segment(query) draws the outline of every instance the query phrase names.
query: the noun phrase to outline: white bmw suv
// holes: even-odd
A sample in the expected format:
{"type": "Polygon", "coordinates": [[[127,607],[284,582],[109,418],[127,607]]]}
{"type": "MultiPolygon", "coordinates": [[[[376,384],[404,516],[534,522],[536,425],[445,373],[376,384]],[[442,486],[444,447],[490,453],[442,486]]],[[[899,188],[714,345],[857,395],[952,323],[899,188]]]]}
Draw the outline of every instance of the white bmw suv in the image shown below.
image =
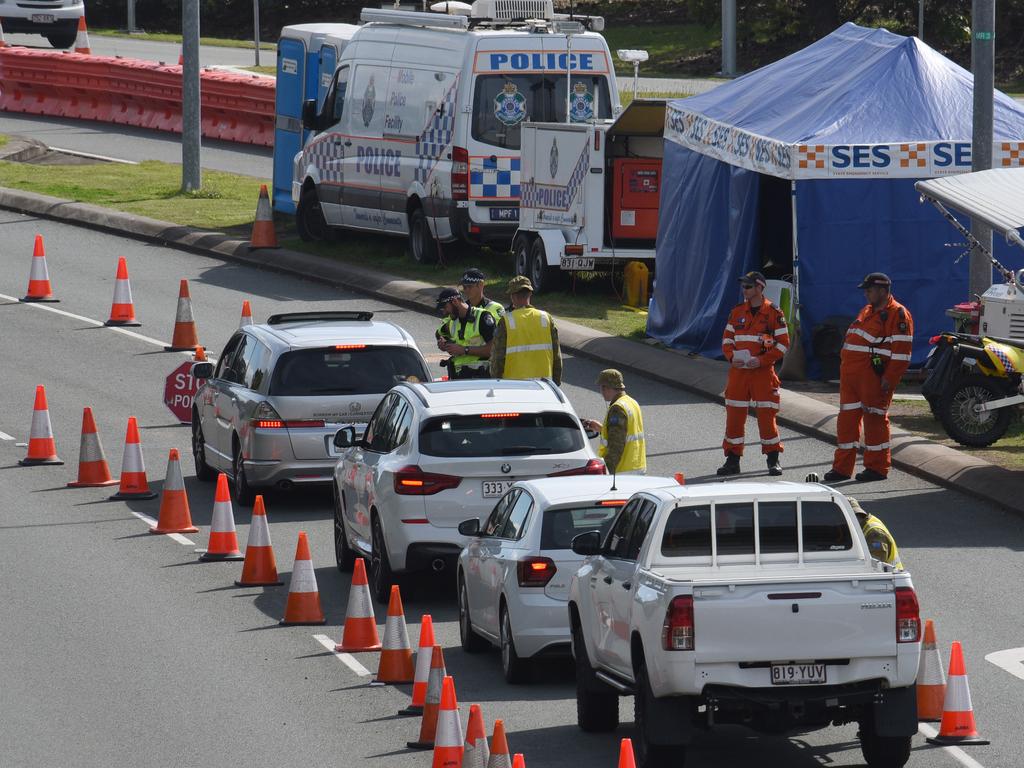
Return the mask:
{"type": "Polygon", "coordinates": [[[485,517],[516,480],[565,475],[606,474],[605,465],[593,452],[576,412],[558,387],[548,380],[476,380],[397,384],[380,403],[360,439],[354,427],[343,427],[334,438],[341,457],[334,471],[336,560],[341,571],[351,570],[356,556],[369,557],[371,590],[380,602],[387,600],[398,573],[451,569],[468,538],[459,533],[458,524],[470,517],[485,517]]]}

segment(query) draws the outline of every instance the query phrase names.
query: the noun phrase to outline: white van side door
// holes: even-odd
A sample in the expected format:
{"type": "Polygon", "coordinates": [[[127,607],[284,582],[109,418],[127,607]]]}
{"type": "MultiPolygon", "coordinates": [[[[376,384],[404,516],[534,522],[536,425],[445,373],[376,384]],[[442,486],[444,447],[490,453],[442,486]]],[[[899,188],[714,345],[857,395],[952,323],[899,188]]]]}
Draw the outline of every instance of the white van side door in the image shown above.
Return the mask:
{"type": "Polygon", "coordinates": [[[350,109],[346,109],[347,86],[350,69],[349,65],[344,65],[335,72],[321,109],[321,118],[330,124],[319,141],[317,150],[310,153],[319,171],[321,181],[318,194],[325,220],[332,225],[338,226],[342,224],[341,208],[344,195],[344,170],[345,156],[351,149],[352,142],[347,138],[346,123],[350,109]]]}
{"type": "Polygon", "coordinates": [[[385,64],[370,62],[356,62],[350,81],[347,111],[348,139],[353,143],[347,150],[344,162],[345,187],[342,204],[344,225],[378,232],[383,229],[380,200],[380,187],[384,121],[390,67],[385,64]]]}

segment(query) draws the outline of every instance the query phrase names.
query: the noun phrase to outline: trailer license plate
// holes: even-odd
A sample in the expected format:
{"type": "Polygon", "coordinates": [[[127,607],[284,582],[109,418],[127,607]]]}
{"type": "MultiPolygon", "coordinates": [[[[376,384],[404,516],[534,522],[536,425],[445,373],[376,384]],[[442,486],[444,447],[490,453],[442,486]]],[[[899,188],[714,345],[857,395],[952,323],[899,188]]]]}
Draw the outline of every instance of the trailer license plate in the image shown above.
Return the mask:
{"type": "Polygon", "coordinates": [[[55,15],[49,14],[32,14],[30,18],[33,23],[42,23],[49,24],[54,23],[56,19],[55,15]]]}
{"type": "Polygon", "coordinates": [[[501,480],[497,481],[482,481],[482,494],[483,498],[497,498],[503,496],[511,487],[515,480],[501,480]]]}
{"type": "Polygon", "coordinates": [[[575,257],[563,256],[560,260],[560,269],[564,271],[594,271],[595,265],[595,257],[575,257]]]}
{"type": "Polygon", "coordinates": [[[771,664],[771,681],[773,685],[818,685],[826,683],[826,664],[771,664]]]}
{"type": "Polygon", "coordinates": [[[519,211],[518,207],[502,207],[500,208],[490,208],[490,220],[495,221],[519,221],[519,211]]]}

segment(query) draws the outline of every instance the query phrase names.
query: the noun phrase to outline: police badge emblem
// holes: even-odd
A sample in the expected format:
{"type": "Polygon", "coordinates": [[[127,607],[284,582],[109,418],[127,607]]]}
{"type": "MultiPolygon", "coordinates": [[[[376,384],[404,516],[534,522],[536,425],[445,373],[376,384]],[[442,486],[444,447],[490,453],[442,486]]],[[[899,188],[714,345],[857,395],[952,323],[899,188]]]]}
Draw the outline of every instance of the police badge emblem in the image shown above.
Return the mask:
{"type": "Polygon", "coordinates": [[[363,97],[362,116],[365,127],[369,127],[374,114],[375,104],[375,96],[374,77],[371,76],[363,97]]]}
{"type": "Polygon", "coordinates": [[[594,118],[594,114],[593,104],[594,100],[593,95],[588,92],[584,83],[578,82],[574,86],[572,95],[570,101],[570,116],[571,122],[586,122],[594,118]]]}
{"type": "Polygon", "coordinates": [[[559,157],[558,155],[557,140],[553,139],[549,159],[549,169],[552,180],[554,180],[557,174],[559,157]]]}
{"type": "Polygon", "coordinates": [[[518,87],[513,83],[507,81],[503,89],[494,100],[494,115],[503,124],[507,126],[515,126],[523,120],[526,114],[525,106],[526,98],[518,92],[518,87]]]}

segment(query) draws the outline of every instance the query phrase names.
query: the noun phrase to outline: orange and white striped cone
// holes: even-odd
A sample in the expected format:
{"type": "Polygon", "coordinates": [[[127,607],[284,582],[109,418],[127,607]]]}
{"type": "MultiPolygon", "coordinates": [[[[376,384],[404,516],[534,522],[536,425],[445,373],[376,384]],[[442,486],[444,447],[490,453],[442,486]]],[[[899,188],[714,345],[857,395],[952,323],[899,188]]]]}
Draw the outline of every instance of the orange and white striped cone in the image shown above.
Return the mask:
{"type": "Polygon", "coordinates": [[[487,764],[487,768],[511,768],[511,760],[509,748],[502,719],[496,719],[494,725],[490,748],[490,756],[487,764]]]}
{"type": "Polygon", "coordinates": [[[261,184],[255,217],[251,234],[249,249],[264,248],[279,248],[274,226],[272,209],[266,184],[261,184]]]}
{"type": "Polygon", "coordinates": [[[940,652],[937,647],[933,621],[926,620],[917,679],[917,698],[918,720],[922,722],[941,722],[946,688],[946,681],[940,652]]]}
{"type": "Polygon", "coordinates": [[[526,768],[526,765],[524,755],[521,753],[516,753],[513,758],[512,764],[512,768],[526,768]]]}
{"type": "Polygon", "coordinates": [[[52,431],[44,385],[38,385],[36,390],[26,458],[20,460],[19,464],[23,466],[52,465],[61,465],[65,463],[56,455],[55,440],[52,431]]]}
{"type": "Polygon", "coordinates": [[[179,450],[171,448],[169,452],[168,464],[161,496],[161,502],[157,525],[149,529],[152,534],[186,533],[196,533],[199,529],[193,525],[190,514],[190,509],[180,464],[179,450]]]}
{"type": "Polygon", "coordinates": [[[249,300],[243,300],[240,320],[239,329],[253,325],[253,319],[251,307],[249,300]]]}
{"type": "Polygon", "coordinates": [[[414,680],[413,656],[408,634],[400,592],[399,585],[392,585],[385,627],[383,644],[377,674],[374,683],[381,684],[408,683],[414,680]]]}
{"type": "Polygon", "coordinates": [[[175,323],[171,345],[164,347],[165,351],[193,351],[199,346],[198,342],[196,326],[193,314],[188,283],[187,279],[181,279],[180,284],[175,323]]]}
{"type": "Polygon", "coordinates": [[[678,485],[685,485],[686,480],[685,479],[685,474],[682,472],[677,472],[674,474],[674,478],[678,485]]]}
{"type": "Polygon", "coordinates": [[[362,652],[377,651],[381,649],[365,567],[364,561],[359,557],[355,562],[350,590],[342,639],[335,647],[335,652],[362,652]]]}
{"type": "Polygon", "coordinates": [[[407,747],[420,750],[433,749],[442,691],[442,684],[446,674],[443,652],[439,645],[434,645],[431,651],[431,660],[427,691],[425,696],[419,737],[417,741],[407,743],[407,747]]]}
{"type": "Polygon", "coordinates": [[[926,738],[929,743],[941,745],[983,745],[991,743],[979,735],[976,728],[966,671],[960,641],[954,641],[951,648],[949,669],[942,717],[939,732],[936,736],[926,738]]]}
{"type": "Polygon", "coordinates": [[[38,233],[35,238],[27,293],[20,301],[25,302],[57,303],[61,300],[54,297],[46,263],[43,237],[38,233]]]}
{"type": "Polygon", "coordinates": [[[631,739],[627,738],[623,738],[620,743],[620,751],[619,755],[618,768],[636,768],[635,754],[633,748],[631,739]]]}
{"type": "Polygon", "coordinates": [[[464,749],[461,721],[455,690],[453,677],[445,675],[442,685],[442,691],[434,745],[432,768],[461,768],[464,749]]]}
{"type": "Polygon", "coordinates": [[[10,47],[6,41],[4,35],[2,24],[0,24],[0,48],[10,47]]]}
{"type": "Polygon", "coordinates": [[[234,583],[239,586],[280,586],[284,583],[279,579],[262,495],[256,495],[249,530],[242,574],[241,578],[234,583]]]}
{"type": "Polygon", "coordinates": [[[136,327],[142,325],[136,319],[125,257],[119,257],[117,269],[110,318],[105,322],[105,326],[127,326],[136,327]]]}
{"type": "Polygon", "coordinates": [[[462,762],[462,768],[487,768],[490,755],[481,709],[478,704],[471,705],[467,727],[462,762]]]}
{"type": "Polygon", "coordinates": [[[200,345],[196,347],[193,360],[195,362],[208,362],[204,347],[200,345]]]}
{"type": "Polygon", "coordinates": [[[410,716],[422,714],[430,671],[430,666],[432,651],[435,641],[431,615],[427,614],[421,617],[419,641],[415,661],[412,695],[412,699],[409,706],[398,712],[399,716],[410,716]]]}
{"type": "Polygon", "coordinates": [[[217,483],[208,544],[207,550],[195,550],[200,553],[199,561],[243,560],[244,556],[239,550],[230,494],[228,486],[227,477],[224,473],[219,473],[217,483]]]}
{"type": "Polygon", "coordinates": [[[75,43],[75,53],[87,55],[91,55],[92,53],[88,36],[85,15],[79,17],[79,19],[75,43]]]}
{"type": "Polygon", "coordinates": [[[157,494],[149,488],[146,473],[136,417],[132,416],[128,420],[122,462],[122,466],[118,492],[111,496],[111,500],[141,500],[157,498],[157,494]]]}
{"type": "Polygon", "coordinates": [[[112,478],[99,437],[97,428],[90,407],[85,407],[83,413],[79,459],[78,479],[68,483],[68,487],[102,487],[117,484],[118,481],[112,478]]]}
{"type": "Polygon", "coordinates": [[[315,573],[312,563],[307,537],[305,531],[299,531],[298,540],[284,617],[280,622],[281,625],[324,625],[326,621],[320,603],[315,573]]]}

